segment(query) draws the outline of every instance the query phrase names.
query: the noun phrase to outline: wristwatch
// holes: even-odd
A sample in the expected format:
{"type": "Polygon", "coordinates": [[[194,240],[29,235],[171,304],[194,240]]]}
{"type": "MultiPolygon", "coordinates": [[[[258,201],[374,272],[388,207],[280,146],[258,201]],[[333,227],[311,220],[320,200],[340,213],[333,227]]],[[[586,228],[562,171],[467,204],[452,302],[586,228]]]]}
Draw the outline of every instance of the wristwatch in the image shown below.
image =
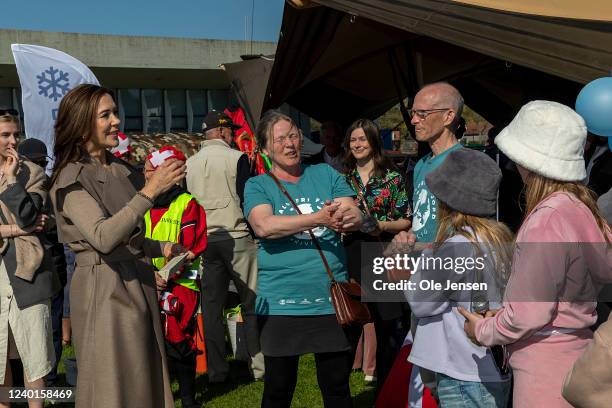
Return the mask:
{"type": "Polygon", "coordinates": [[[361,232],[369,234],[373,232],[379,227],[378,222],[374,217],[370,216],[364,216],[362,224],[360,228],[361,232]]]}

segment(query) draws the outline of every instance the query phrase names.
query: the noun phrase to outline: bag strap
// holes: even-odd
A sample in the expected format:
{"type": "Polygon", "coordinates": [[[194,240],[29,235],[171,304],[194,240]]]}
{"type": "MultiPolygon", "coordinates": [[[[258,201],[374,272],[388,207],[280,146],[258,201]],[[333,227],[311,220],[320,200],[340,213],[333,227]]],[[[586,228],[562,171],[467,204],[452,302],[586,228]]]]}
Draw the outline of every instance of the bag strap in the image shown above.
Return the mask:
{"type": "MultiPolygon", "coordinates": [[[[367,202],[364,197],[364,192],[359,187],[358,181],[354,175],[351,175],[352,181],[354,184],[357,191],[357,198],[362,204],[366,212],[367,216],[374,219],[378,222],[375,217],[372,216],[369,208],[367,202]]],[[[375,237],[377,242],[379,242],[381,246],[383,251],[385,250],[384,245],[379,235],[378,235],[376,236],[375,237]]],[[[367,191],[367,187],[365,187],[366,189],[366,193],[367,191]]],[[[380,226],[376,227],[379,228],[380,226]]]]}
{"type": "Polygon", "coordinates": [[[357,191],[357,198],[362,204],[368,216],[371,217],[371,214],[368,206],[366,201],[364,197],[364,192],[359,188],[359,184],[355,176],[351,175],[352,182],[353,182],[357,191]]]}
{"type": "MultiPolygon", "coordinates": [[[[313,242],[316,247],[321,258],[323,262],[327,273],[329,277],[331,282],[334,283],[335,279],[332,272],[327,260],[323,252],[318,240],[311,229],[307,229],[308,232],[313,242]]],[[[270,176],[279,188],[284,195],[285,195],[292,205],[297,213],[301,215],[303,214],[295,202],[286,189],[272,172],[269,171],[265,173],[270,176]]]]}

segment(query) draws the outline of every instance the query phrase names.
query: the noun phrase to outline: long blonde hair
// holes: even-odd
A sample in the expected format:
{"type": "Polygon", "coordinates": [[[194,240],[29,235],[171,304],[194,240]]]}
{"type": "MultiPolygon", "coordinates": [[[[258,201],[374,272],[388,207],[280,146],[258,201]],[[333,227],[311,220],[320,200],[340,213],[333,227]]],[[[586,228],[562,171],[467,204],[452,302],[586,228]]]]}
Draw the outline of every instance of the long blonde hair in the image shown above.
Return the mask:
{"type": "Polygon", "coordinates": [[[555,192],[565,192],[571,194],[589,208],[607,242],[610,243],[610,228],[606,220],[601,213],[598,207],[596,194],[583,184],[578,182],[567,182],[555,180],[531,172],[527,178],[525,184],[526,209],[525,213],[527,217],[535,208],[542,201],[555,192]]]}
{"type": "Polygon", "coordinates": [[[482,255],[482,244],[486,247],[492,259],[497,276],[499,282],[505,285],[509,277],[512,257],[514,236],[508,227],[502,223],[492,219],[470,215],[453,210],[443,202],[438,200],[437,217],[438,215],[438,225],[437,234],[435,240],[434,248],[440,247],[444,241],[453,236],[458,235],[463,236],[473,243],[478,255],[482,255]]]}

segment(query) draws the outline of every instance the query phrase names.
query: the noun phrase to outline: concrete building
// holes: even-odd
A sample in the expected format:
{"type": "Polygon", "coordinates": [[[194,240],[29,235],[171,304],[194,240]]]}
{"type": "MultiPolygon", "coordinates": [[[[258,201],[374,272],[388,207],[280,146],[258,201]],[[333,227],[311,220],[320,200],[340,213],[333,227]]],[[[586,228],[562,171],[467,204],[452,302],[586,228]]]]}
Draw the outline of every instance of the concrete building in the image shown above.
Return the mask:
{"type": "Polygon", "coordinates": [[[243,54],[275,54],[276,43],[198,39],[80,34],[0,29],[0,105],[11,106],[21,111],[21,101],[18,77],[10,47],[11,43],[20,43],[47,46],[66,52],[90,67],[102,85],[115,90],[124,132],[147,133],[196,132],[200,130],[203,118],[209,109],[222,109],[227,106],[229,84],[225,73],[219,68],[219,64],[240,61],[243,54]]]}

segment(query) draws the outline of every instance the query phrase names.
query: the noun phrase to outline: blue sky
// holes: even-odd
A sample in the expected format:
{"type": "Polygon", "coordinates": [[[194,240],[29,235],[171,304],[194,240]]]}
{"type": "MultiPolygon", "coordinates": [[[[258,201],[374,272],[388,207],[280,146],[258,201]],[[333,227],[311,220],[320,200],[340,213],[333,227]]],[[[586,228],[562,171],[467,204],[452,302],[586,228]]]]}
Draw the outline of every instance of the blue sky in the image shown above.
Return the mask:
{"type": "Polygon", "coordinates": [[[255,6],[254,11],[253,39],[257,41],[277,41],[285,0],[102,0],[16,0],[3,2],[0,14],[0,28],[104,34],[137,35],[175,37],[229,39],[241,40],[250,39],[251,30],[249,24],[253,2],[255,6]],[[248,20],[245,31],[245,16],[248,20]]]}

